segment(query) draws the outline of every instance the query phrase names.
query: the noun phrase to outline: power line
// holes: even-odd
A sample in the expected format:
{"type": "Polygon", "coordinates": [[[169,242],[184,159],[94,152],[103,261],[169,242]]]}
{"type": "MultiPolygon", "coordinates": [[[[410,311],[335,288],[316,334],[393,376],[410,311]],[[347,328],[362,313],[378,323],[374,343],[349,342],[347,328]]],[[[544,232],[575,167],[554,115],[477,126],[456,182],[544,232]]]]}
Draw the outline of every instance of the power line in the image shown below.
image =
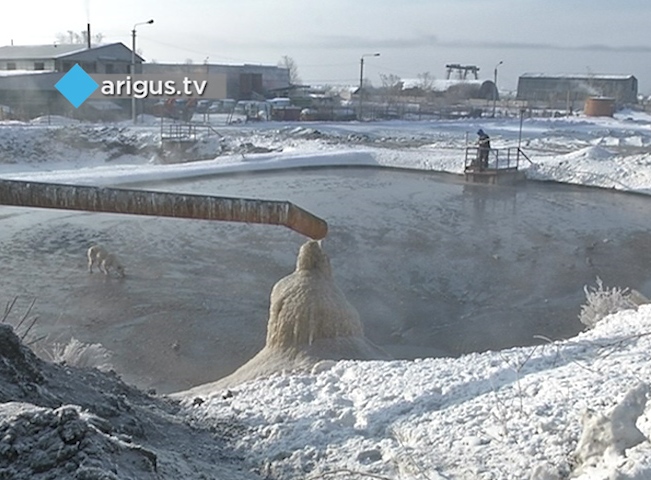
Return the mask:
{"type": "Polygon", "coordinates": [[[343,84],[350,85],[357,85],[359,80],[356,78],[343,79],[339,78],[340,79],[326,79],[310,80],[306,80],[312,83],[322,83],[320,84],[329,83],[343,84]]]}
{"type": "Polygon", "coordinates": [[[300,64],[299,67],[304,67],[317,68],[324,67],[322,68],[337,67],[349,67],[353,68],[358,64],[355,62],[346,62],[348,63],[330,64],[321,64],[323,63],[315,64],[300,64]]]}
{"type": "Polygon", "coordinates": [[[423,71],[422,71],[415,73],[398,70],[397,70],[380,65],[375,64],[377,65],[374,66],[381,68],[382,68],[383,74],[384,72],[397,75],[401,77],[415,78],[418,74],[421,74],[425,72],[423,71]]]}
{"type": "MultiPolygon", "coordinates": [[[[232,61],[245,63],[248,61],[240,58],[229,57],[210,52],[197,50],[177,45],[159,41],[160,40],[155,40],[150,37],[142,35],[138,37],[150,43],[167,47],[173,49],[199,55],[202,58],[208,57],[213,58],[219,58],[232,61]]],[[[121,36],[117,36],[117,38],[121,38],[121,36]]]]}

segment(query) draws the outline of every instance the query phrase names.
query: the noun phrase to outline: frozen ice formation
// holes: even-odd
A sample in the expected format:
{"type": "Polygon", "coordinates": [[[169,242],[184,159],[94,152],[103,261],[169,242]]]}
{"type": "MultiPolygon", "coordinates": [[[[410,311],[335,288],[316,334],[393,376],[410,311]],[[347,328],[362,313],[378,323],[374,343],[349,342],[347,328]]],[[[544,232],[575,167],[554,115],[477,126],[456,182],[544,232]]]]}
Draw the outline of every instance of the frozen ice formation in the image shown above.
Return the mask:
{"type": "Polygon", "coordinates": [[[212,383],[196,387],[179,395],[194,395],[207,394],[213,391],[231,387],[246,381],[280,372],[297,370],[308,371],[324,360],[339,360],[344,359],[367,360],[389,359],[389,355],[371,342],[364,335],[363,326],[358,313],[335,282],[329,259],[318,241],[311,240],[301,246],[297,259],[295,271],[277,282],[272,289],[265,347],[249,361],[229,376],[212,383]]]}

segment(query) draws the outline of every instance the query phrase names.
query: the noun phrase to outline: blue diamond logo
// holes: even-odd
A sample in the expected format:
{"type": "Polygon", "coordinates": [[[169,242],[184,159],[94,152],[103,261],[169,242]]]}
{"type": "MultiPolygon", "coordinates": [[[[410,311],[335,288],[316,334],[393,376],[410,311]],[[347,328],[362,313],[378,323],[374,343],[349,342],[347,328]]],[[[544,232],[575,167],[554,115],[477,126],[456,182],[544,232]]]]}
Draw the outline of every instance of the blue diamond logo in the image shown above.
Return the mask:
{"type": "Polygon", "coordinates": [[[54,86],[75,108],[77,108],[100,86],[76,63],[54,86]]]}

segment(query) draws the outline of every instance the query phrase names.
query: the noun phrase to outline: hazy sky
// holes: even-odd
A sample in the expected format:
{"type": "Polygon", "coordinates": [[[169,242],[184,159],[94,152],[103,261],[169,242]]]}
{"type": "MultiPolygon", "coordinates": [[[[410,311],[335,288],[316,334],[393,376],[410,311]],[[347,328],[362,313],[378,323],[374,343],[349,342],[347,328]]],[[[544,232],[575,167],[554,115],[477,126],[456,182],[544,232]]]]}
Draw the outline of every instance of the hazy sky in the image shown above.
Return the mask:
{"type": "Polygon", "coordinates": [[[633,74],[638,78],[641,93],[651,93],[651,0],[322,0],[187,0],[25,0],[16,2],[0,17],[0,45],[43,44],[54,42],[58,33],[84,30],[89,21],[93,33],[103,33],[106,42],[119,41],[131,46],[131,31],[134,24],[154,18],[155,24],[137,26],[137,46],[147,60],[182,62],[190,58],[196,63],[246,63],[275,65],[284,54],[295,59],[303,83],[338,83],[355,84],[359,81],[360,56],[378,51],[381,57],[365,58],[364,73],[375,85],[380,85],[380,74],[409,79],[427,71],[436,78],[445,78],[447,62],[479,66],[481,79],[492,79],[495,66],[499,61],[498,82],[501,88],[515,89],[519,75],[526,72],[596,74],[633,74]]]}

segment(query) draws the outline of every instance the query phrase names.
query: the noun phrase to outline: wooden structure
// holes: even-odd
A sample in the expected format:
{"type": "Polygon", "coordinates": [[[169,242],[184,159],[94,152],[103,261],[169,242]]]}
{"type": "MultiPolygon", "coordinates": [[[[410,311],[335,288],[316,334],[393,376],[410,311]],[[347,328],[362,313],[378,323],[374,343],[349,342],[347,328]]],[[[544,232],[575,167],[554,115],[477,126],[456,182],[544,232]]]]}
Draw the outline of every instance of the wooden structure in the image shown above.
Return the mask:
{"type": "Polygon", "coordinates": [[[477,183],[487,183],[491,184],[506,183],[514,183],[525,179],[524,173],[518,169],[521,160],[525,159],[530,162],[532,162],[519,147],[513,147],[497,149],[493,148],[489,150],[487,165],[481,165],[479,158],[479,147],[475,146],[465,148],[464,172],[466,181],[477,183]]]}
{"type": "Polygon", "coordinates": [[[289,202],[258,199],[233,198],[125,189],[41,183],[0,179],[0,205],[58,209],[171,217],[180,218],[239,222],[278,225],[284,226],[315,240],[323,239],[327,233],[327,222],[289,202]]]}

